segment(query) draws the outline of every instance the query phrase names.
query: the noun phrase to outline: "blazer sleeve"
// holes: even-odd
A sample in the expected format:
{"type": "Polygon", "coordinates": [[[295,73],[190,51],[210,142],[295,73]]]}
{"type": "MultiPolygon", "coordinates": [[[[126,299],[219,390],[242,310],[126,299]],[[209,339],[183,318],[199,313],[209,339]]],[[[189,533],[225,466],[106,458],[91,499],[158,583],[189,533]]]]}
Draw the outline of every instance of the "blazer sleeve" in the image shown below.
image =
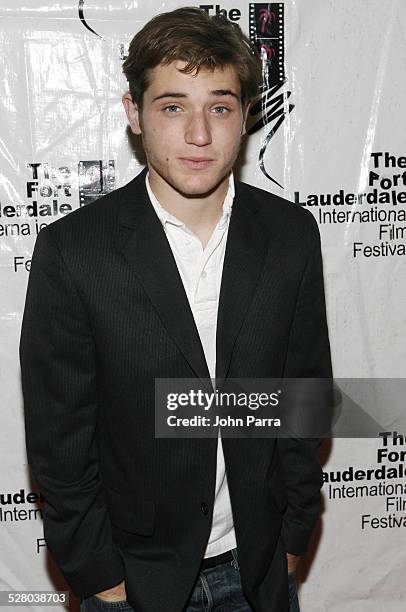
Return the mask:
{"type": "Polygon", "coordinates": [[[75,594],[84,597],[117,585],[124,579],[124,568],[120,552],[114,545],[109,517],[104,498],[104,492],[99,472],[98,453],[95,432],[97,421],[97,398],[95,348],[90,327],[83,304],[59,250],[53,240],[50,226],[40,231],[33,252],[20,340],[20,359],[28,462],[44,498],[43,518],[45,539],[53,558],[75,594]]]}
{"type": "MultiPolygon", "coordinates": [[[[319,229],[314,217],[308,212],[308,256],[297,298],[295,313],[290,332],[288,348],[284,372],[284,378],[316,378],[331,379],[324,382],[324,388],[331,388],[332,371],[326,312],[322,260],[319,229]]],[[[317,452],[322,438],[278,438],[277,442],[286,484],[288,503],[283,519],[281,535],[287,552],[297,555],[304,554],[320,512],[320,490],[323,484],[322,470],[317,457],[317,452]]],[[[321,408],[326,411],[324,419],[328,420],[331,406],[326,403],[321,408]]],[[[331,397],[325,393],[326,399],[331,397]]]]}

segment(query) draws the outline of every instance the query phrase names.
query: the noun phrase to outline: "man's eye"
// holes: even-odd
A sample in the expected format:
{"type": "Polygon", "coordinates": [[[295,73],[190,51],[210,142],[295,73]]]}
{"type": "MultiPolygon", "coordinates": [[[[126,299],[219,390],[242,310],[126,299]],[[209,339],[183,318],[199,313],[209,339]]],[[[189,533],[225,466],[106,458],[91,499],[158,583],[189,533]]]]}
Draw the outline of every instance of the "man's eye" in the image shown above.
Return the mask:
{"type": "Polygon", "coordinates": [[[222,106],[218,106],[213,109],[215,112],[215,114],[225,115],[226,114],[230,111],[229,110],[227,107],[222,106]]]}
{"type": "Polygon", "coordinates": [[[174,114],[179,110],[181,110],[179,106],[177,105],[172,104],[172,105],[165,106],[163,110],[167,112],[169,113],[167,114],[174,114]]]}

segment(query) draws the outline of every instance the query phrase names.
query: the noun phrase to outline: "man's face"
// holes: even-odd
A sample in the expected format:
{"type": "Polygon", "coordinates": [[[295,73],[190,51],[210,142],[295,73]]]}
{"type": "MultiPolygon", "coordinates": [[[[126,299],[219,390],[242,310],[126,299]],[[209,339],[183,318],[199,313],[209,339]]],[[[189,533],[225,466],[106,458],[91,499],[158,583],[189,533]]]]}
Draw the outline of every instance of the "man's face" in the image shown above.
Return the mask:
{"type": "Polygon", "coordinates": [[[176,61],[168,65],[159,65],[150,72],[149,85],[144,93],[142,112],[132,103],[130,93],[124,96],[123,101],[133,134],[141,134],[152,180],[163,181],[173,189],[187,196],[203,196],[216,189],[228,176],[238,155],[242,136],[245,132],[246,111],[241,108],[239,80],[232,66],[212,71],[203,68],[196,74],[184,74],[177,69],[184,66],[186,62],[176,61]]]}

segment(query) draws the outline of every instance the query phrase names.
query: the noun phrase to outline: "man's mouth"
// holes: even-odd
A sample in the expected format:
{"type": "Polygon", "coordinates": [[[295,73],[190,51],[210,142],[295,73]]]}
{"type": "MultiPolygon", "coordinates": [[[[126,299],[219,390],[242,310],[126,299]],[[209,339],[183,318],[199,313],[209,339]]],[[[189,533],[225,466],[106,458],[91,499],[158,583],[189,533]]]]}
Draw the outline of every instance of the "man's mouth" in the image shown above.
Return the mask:
{"type": "Polygon", "coordinates": [[[202,169],[206,168],[212,164],[214,160],[210,158],[204,158],[192,157],[190,158],[180,158],[181,161],[188,167],[194,169],[202,169]]]}

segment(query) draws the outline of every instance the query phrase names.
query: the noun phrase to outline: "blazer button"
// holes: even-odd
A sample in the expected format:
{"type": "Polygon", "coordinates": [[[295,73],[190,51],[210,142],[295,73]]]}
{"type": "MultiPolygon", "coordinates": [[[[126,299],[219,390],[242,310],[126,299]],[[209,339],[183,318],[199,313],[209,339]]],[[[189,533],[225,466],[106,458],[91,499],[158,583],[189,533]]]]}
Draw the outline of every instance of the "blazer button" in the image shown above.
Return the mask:
{"type": "Polygon", "coordinates": [[[207,515],[209,513],[209,509],[207,504],[204,502],[202,502],[201,505],[201,510],[204,515],[207,515]]]}

